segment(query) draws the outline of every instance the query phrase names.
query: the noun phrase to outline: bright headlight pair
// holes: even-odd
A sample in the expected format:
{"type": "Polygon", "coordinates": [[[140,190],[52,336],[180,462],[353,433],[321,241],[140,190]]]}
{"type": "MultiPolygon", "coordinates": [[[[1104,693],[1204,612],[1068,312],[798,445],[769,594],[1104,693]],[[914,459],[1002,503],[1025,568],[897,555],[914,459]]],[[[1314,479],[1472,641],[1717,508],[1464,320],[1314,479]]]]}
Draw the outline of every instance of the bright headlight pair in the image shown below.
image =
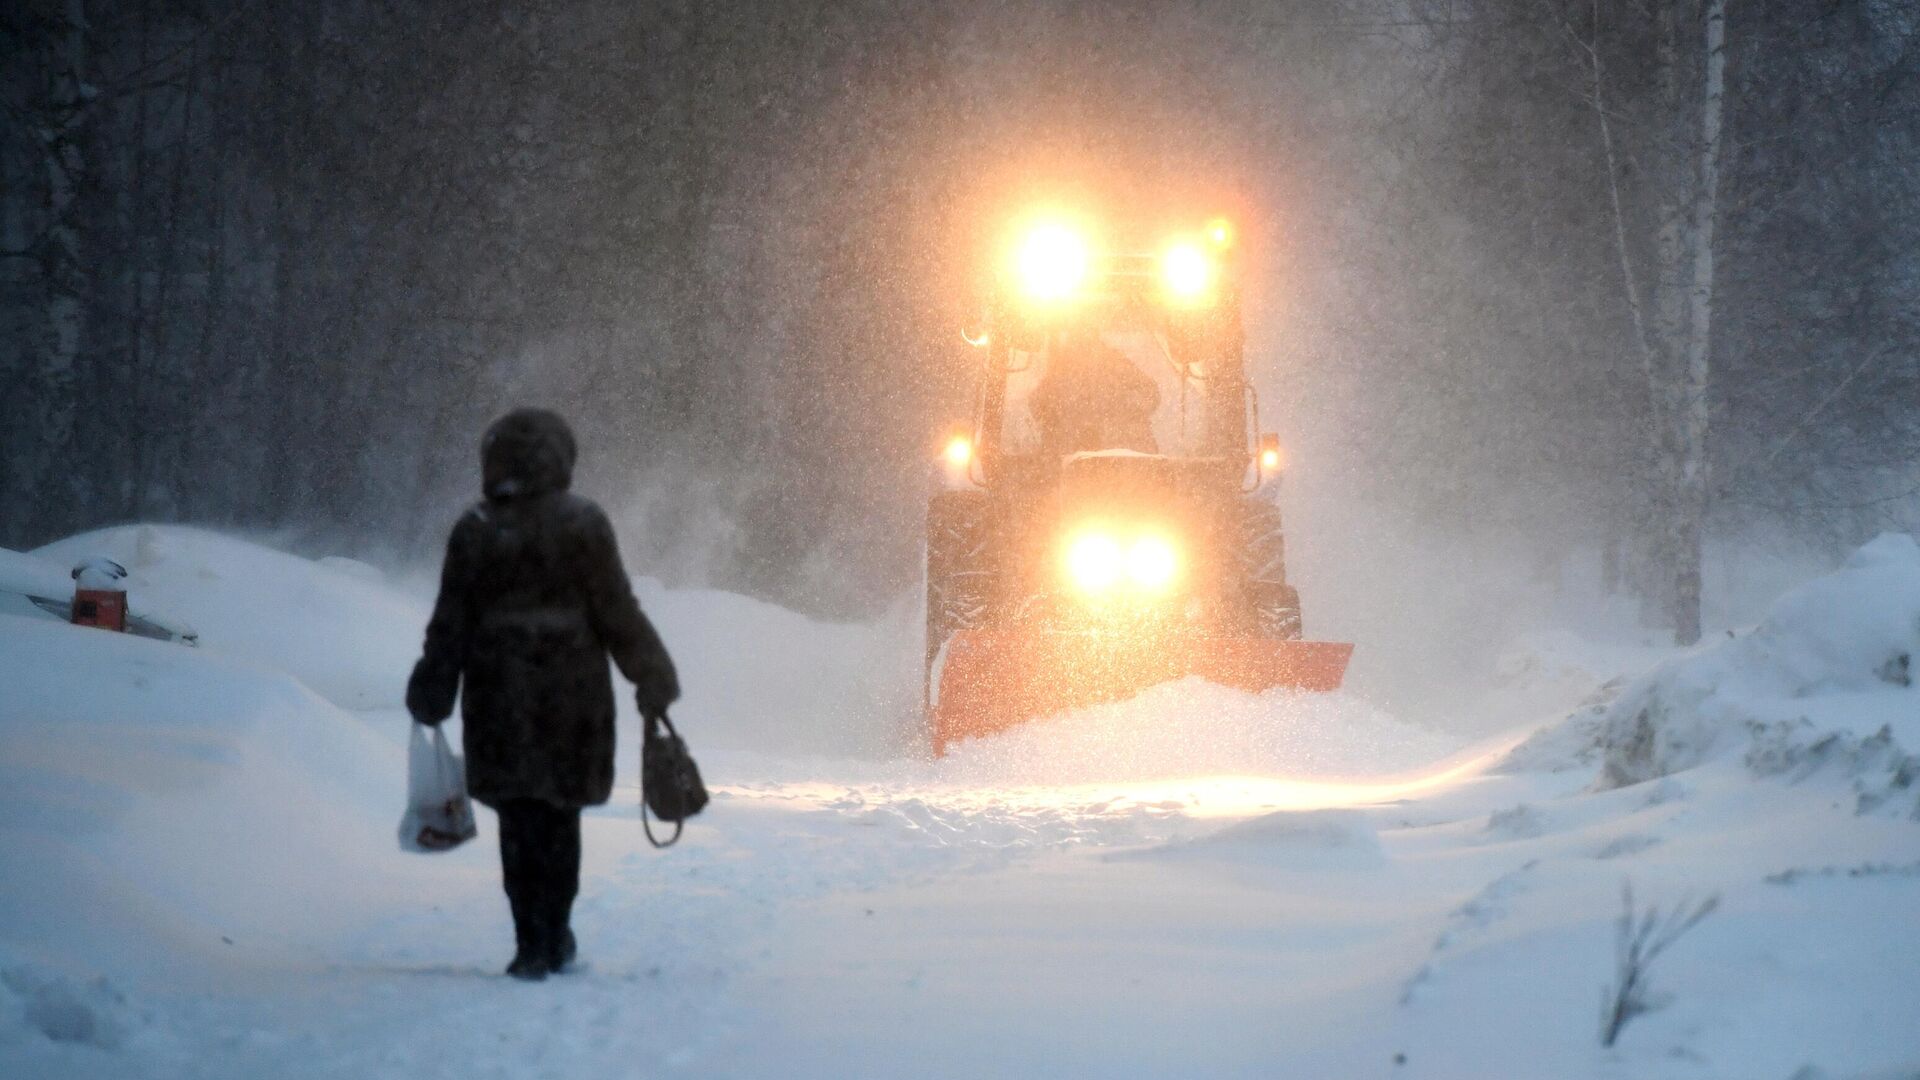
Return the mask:
{"type": "MultiPolygon", "coordinates": [[[[1015,273],[1022,292],[1030,301],[1054,303],[1073,299],[1084,290],[1092,268],[1092,248],[1083,232],[1064,222],[1044,222],[1028,230],[1015,255],[1015,273]]],[[[1159,257],[1157,270],[1161,291],[1167,300],[1181,304],[1204,303],[1213,297],[1217,282],[1219,252],[1231,243],[1231,227],[1222,219],[1211,224],[1205,239],[1183,239],[1172,242],[1159,257]]]]}
{"type": "Polygon", "coordinates": [[[1065,546],[1064,567],[1068,580],[1081,592],[1090,595],[1105,594],[1124,584],[1146,593],[1164,593],[1173,586],[1180,574],[1180,556],[1174,544],[1163,536],[1149,534],[1136,537],[1125,543],[1121,537],[1105,531],[1085,531],[1074,536],[1065,546]]]}

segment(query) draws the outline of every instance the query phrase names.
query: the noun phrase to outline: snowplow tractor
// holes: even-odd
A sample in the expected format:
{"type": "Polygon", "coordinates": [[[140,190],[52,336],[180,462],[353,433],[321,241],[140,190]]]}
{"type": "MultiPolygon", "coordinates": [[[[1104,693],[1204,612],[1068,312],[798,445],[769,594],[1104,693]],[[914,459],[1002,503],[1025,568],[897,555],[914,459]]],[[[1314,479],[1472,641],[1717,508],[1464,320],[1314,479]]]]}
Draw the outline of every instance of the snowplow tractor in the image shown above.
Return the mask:
{"type": "Polygon", "coordinates": [[[1158,248],[1102,250],[1069,223],[1039,219],[1022,230],[967,342],[981,352],[979,386],[971,427],[954,434],[939,462],[927,515],[925,705],[934,751],[1063,710],[1128,697],[1157,684],[1192,676],[1252,692],[1282,687],[1325,692],[1340,687],[1353,646],[1304,640],[1299,595],[1286,579],[1278,438],[1258,432],[1257,400],[1246,377],[1231,227],[1217,221],[1158,248]]]}

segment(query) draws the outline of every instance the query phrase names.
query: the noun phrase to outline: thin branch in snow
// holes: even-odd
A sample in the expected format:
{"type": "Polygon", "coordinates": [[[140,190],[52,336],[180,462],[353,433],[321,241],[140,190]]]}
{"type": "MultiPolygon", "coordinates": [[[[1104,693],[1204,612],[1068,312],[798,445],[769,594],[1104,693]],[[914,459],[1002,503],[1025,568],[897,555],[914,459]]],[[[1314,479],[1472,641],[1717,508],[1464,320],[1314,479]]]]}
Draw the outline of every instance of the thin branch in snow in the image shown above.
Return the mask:
{"type": "Polygon", "coordinates": [[[1616,924],[1616,962],[1614,982],[1603,989],[1600,1023],[1600,1044],[1611,1047],[1629,1020],[1660,1007],[1665,1002],[1651,993],[1647,973],[1653,961],[1682,936],[1716,910],[1720,901],[1717,893],[1692,907],[1684,900],[1665,913],[1652,904],[1643,911],[1637,911],[1630,881],[1622,884],[1623,910],[1616,924]]]}

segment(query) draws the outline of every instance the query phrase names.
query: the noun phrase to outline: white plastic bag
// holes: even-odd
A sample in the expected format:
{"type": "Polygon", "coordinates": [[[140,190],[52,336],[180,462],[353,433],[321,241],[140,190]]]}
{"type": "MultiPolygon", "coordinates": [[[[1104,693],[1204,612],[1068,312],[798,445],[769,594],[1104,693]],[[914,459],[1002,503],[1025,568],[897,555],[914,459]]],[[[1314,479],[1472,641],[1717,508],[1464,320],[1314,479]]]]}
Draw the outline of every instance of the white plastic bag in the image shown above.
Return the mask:
{"type": "Polygon", "coordinates": [[[411,730],[408,760],[408,805],[398,832],[402,850],[421,852],[447,851],[478,835],[475,817],[465,786],[463,762],[452,751],[441,728],[415,723],[411,730]]]}

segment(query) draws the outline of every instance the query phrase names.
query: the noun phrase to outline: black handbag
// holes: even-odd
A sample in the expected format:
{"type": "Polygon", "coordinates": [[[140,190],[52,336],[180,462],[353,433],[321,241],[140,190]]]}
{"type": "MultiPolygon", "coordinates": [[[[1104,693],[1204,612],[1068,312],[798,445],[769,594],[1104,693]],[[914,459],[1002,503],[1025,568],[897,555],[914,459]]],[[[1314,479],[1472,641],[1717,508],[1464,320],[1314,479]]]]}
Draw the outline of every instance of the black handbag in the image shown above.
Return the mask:
{"type": "Polygon", "coordinates": [[[669,847],[679,839],[686,819],[700,812],[710,799],[694,759],[668,717],[663,712],[656,718],[648,717],[643,743],[641,768],[643,829],[650,844],[656,848],[669,847]],[[655,839],[648,820],[648,811],[657,819],[675,824],[674,834],[664,842],[655,839]]]}

